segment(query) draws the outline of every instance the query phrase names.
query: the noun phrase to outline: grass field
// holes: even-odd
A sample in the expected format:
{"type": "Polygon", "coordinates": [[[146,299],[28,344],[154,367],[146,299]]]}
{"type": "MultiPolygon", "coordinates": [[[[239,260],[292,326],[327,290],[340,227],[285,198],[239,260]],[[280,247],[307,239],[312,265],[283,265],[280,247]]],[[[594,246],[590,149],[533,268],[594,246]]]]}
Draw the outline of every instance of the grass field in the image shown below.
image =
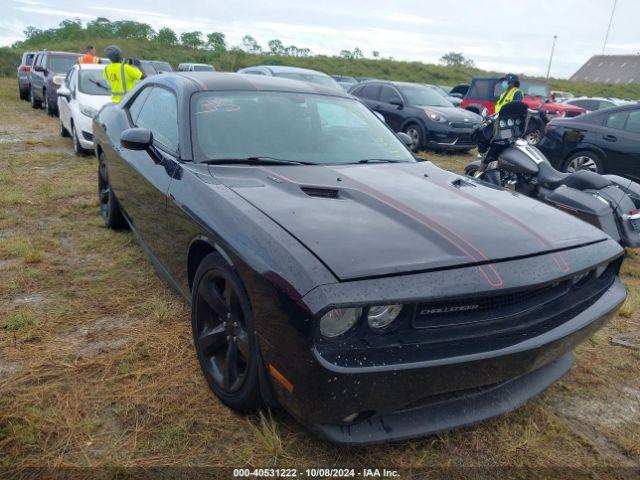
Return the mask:
{"type": "MultiPolygon", "coordinates": [[[[29,467],[110,467],[118,471],[131,467],[175,466],[298,467],[320,466],[418,469],[422,467],[575,467],[590,478],[589,470],[598,467],[640,467],[640,352],[611,345],[612,335],[640,331],[640,256],[631,251],[624,265],[624,280],[631,293],[619,316],[577,350],[577,362],[570,374],[538,399],[504,417],[462,430],[417,440],[363,448],[340,448],[318,441],[281,410],[252,417],[238,416],[216,400],[200,374],[192,344],[188,309],[157,276],[130,233],[105,230],[98,214],[95,158],[74,158],[69,140],[58,136],[58,121],[18,100],[14,81],[0,80],[0,308],[0,468],[13,475],[27,474],[29,467]]],[[[458,170],[473,157],[424,154],[443,167],[458,170]]],[[[630,471],[612,470],[599,477],[625,477],[630,471]]],[[[459,471],[450,477],[474,476],[469,472],[459,471]]]]}

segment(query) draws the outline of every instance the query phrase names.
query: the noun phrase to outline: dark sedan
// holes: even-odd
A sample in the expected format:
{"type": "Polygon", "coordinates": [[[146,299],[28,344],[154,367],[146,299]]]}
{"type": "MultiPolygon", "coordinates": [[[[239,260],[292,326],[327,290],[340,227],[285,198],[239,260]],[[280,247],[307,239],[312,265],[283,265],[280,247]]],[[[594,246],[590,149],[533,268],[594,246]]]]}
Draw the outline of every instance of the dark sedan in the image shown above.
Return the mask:
{"type": "Polygon", "coordinates": [[[546,134],[539,147],[557,169],[567,172],[585,169],[600,173],[621,175],[640,182],[640,104],[632,104],[619,107],[609,108],[573,118],[554,119],[547,126],[546,134]]]}
{"type": "Polygon", "coordinates": [[[419,84],[399,82],[370,81],[355,86],[349,92],[359,98],[373,110],[383,115],[389,126],[397,132],[403,132],[409,135],[412,141],[411,148],[415,150],[426,148],[437,150],[459,150],[468,151],[476,145],[470,137],[474,127],[481,123],[482,117],[472,112],[456,108],[439,92],[430,87],[419,84]]]}
{"type": "Polygon", "coordinates": [[[99,198],[101,215],[109,228],[130,226],[159,273],[191,304],[194,346],[206,380],[221,401],[239,411],[251,411],[261,405],[282,406],[314,432],[333,442],[359,444],[413,437],[470,424],[509,411],[545,389],[568,371],[572,363],[571,349],[598,329],[623,301],[626,293],[618,277],[622,249],[602,232],[558,210],[503,189],[496,189],[415,159],[394,133],[358,100],[331,87],[265,76],[218,73],[172,73],[146,78],[119,103],[104,106],[94,120],[94,140],[99,161],[99,198]]]}

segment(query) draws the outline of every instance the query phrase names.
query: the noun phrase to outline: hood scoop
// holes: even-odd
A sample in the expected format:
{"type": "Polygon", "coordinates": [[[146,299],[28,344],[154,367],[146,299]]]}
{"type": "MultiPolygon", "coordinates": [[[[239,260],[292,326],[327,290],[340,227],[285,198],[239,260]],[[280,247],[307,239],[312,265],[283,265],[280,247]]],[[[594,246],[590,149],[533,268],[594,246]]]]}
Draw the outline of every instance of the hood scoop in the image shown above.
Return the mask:
{"type": "Polygon", "coordinates": [[[330,198],[335,199],[339,198],[339,190],[334,188],[321,187],[313,186],[303,186],[299,188],[306,194],[311,197],[326,198],[330,198]]]}

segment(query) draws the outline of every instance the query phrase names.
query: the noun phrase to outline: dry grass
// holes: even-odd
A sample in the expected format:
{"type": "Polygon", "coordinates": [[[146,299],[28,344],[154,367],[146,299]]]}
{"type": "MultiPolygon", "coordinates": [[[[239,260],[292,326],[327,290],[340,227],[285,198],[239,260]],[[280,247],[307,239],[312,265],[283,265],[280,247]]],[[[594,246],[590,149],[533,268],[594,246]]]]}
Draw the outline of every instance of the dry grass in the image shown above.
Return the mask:
{"type": "MultiPolygon", "coordinates": [[[[577,363],[571,374],[540,398],[506,416],[471,428],[418,440],[363,448],[339,448],[319,441],[281,411],[246,418],[235,414],[217,401],[202,379],[192,346],[188,310],[158,278],[130,234],[103,229],[96,207],[96,159],[73,157],[69,140],[57,136],[57,121],[17,100],[14,81],[0,80],[0,100],[4,108],[0,130],[0,466],[17,473],[34,466],[104,466],[115,468],[198,465],[213,466],[336,466],[410,468],[459,466],[564,467],[589,468],[640,464],[640,352],[610,345],[611,335],[639,330],[640,257],[633,251],[624,264],[624,279],[632,293],[620,316],[577,350],[577,363]]],[[[424,154],[445,167],[460,170],[473,156],[424,154]]]]}

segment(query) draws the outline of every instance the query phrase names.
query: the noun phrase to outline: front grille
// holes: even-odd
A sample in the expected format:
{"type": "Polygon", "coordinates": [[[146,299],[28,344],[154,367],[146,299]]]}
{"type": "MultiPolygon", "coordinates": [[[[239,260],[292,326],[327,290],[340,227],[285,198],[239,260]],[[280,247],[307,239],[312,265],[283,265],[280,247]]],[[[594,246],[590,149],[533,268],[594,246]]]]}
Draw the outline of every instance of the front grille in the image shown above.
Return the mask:
{"type": "Polygon", "coordinates": [[[507,316],[511,316],[520,314],[554,300],[565,294],[571,286],[570,280],[542,287],[500,295],[457,301],[445,301],[422,304],[418,306],[414,323],[415,328],[439,328],[493,320],[507,316]]]}
{"type": "Polygon", "coordinates": [[[87,131],[82,131],[82,134],[85,140],[88,141],[93,141],[93,137],[92,133],[86,132],[87,131]]]}

